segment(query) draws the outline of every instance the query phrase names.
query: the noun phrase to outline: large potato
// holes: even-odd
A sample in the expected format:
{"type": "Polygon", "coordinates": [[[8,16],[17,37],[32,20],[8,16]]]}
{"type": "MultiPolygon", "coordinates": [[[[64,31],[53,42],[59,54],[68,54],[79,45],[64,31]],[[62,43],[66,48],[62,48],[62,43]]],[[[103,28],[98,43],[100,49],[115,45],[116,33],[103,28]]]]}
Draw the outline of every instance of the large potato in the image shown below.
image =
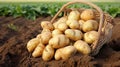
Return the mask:
{"type": "Polygon", "coordinates": [[[77,52],[76,48],[73,46],[67,46],[56,50],[55,54],[54,58],[55,56],[55,60],[60,60],[61,59],[65,60],[69,58],[77,52]]]}
{"type": "Polygon", "coordinates": [[[97,41],[98,36],[98,32],[96,31],[90,31],[84,34],[84,39],[87,43],[92,44],[96,39],[97,41]]]}
{"type": "Polygon", "coordinates": [[[49,40],[49,45],[50,45],[54,48],[59,48],[69,45],[69,40],[65,35],[61,34],[55,36],[49,40]]]}
{"type": "Polygon", "coordinates": [[[91,49],[89,45],[85,42],[81,40],[79,40],[75,42],[74,45],[74,46],[78,51],[79,52],[83,54],[90,54],[91,53],[91,49]]]}
{"type": "Polygon", "coordinates": [[[82,29],[84,32],[92,31],[95,30],[95,31],[98,30],[98,25],[99,25],[97,21],[93,20],[89,20],[87,21],[83,24],[82,29]]]}
{"type": "Polygon", "coordinates": [[[72,11],[71,11],[68,17],[68,20],[79,20],[80,19],[80,15],[79,11],[75,10],[74,10],[72,11]]]}
{"type": "Polygon", "coordinates": [[[43,51],[42,58],[44,61],[48,61],[52,59],[54,56],[54,52],[55,50],[49,45],[47,45],[43,51]]]}
{"type": "Polygon", "coordinates": [[[95,18],[95,17],[94,13],[92,9],[88,9],[84,10],[81,14],[81,19],[86,21],[87,20],[91,20],[95,18]]]}
{"type": "Polygon", "coordinates": [[[31,52],[36,48],[40,41],[38,38],[32,38],[34,39],[29,40],[27,44],[27,48],[29,52],[31,52]]]}
{"type": "Polygon", "coordinates": [[[45,47],[46,46],[41,43],[39,43],[37,47],[35,49],[32,54],[33,57],[37,57],[41,56],[45,47]]]}
{"type": "Polygon", "coordinates": [[[54,28],[53,24],[51,22],[47,21],[42,21],[41,23],[41,27],[44,29],[48,29],[52,31],[54,28]]]}
{"type": "Polygon", "coordinates": [[[69,29],[65,30],[65,35],[70,39],[76,41],[82,39],[83,35],[83,33],[79,30],[72,29],[69,29]]]}

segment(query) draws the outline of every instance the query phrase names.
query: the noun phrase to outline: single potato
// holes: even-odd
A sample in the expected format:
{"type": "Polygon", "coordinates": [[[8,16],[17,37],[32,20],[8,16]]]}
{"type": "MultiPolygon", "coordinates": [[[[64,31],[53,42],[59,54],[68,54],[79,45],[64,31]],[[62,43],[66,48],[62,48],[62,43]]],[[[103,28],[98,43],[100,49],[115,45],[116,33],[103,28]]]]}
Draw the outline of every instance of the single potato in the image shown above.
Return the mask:
{"type": "Polygon", "coordinates": [[[79,40],[75,42],[74,45],[74,46],[77,50],[79,52],[86,55],[86,54],[90,54],[91,53],[91,49],[89,45],[84,41],[80,40],[79,40]]]}

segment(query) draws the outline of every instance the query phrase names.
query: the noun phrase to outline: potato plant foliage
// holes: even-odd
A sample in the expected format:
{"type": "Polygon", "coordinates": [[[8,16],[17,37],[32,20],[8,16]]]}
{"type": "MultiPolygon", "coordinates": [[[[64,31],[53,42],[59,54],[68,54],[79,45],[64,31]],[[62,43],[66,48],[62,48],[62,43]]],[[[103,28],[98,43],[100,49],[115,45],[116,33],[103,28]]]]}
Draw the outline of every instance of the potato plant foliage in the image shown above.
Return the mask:
{"type": "MultiPolygon", "coordinates": [[[[0,3],[0,16],[10,16],[17,17],[21,17],[21,16],[26,18],[29,19],[34,20],[38,17],[40,16],[44,17],[49,16],[53,17],[56,13],[61,7],[61,6],[66,3],[63,2],[59,3],[56,2],[52,3],[46,2],[48,3],[44,2],[46,3],[43,2],[43,3],[38,2],[40,3],[10,3],[12,4],[6,3],[0,3]]],[[[97,5],[102,9],[103,9],[103,11],[107,12],[114,17],[119,16],[120,14],[120,9],[118,9],[120,6],[120,4],[118,3],[112,2],[114,3],[105,2],[107,3],[102,2],[100,3],[94,3],[97,5]]],[[[81,8],[81,7],[85,8],[89,8],[91,7],[81,4],[75,4],[68,7],[75,8],[81,8]]],[[[59,15],[62,16],[62,14],[59,15]]]]}

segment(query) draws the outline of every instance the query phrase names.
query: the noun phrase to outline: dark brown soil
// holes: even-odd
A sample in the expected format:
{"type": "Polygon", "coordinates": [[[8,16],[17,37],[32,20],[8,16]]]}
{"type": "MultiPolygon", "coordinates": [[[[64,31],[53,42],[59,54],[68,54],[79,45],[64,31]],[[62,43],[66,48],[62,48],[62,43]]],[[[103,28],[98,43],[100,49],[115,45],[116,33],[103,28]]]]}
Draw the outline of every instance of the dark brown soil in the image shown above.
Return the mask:
{"type": "Polygon", "coordinates": [[[115,18],[114,21],[116,25],[114,26],[113,30],[113,34],[111,40],[108,44],[104,45],[102,49],[100,51],[98,55],[93,57],[86,55],[77,54],[69,59],[65,61],[64,60],[56,61],[53,58],[52,60],[47,62],[43,61],[41,57],[37,58],[33,58],[30,53],[26,50],[26,44],[30,39],[34,37],[41,32],[40,21],[45,20],[49,20],[52,18],[48,17],[44,17],[46,18],[41,17],[36,20],[37,21],[32,21],[22,18],[3,17],[0,17],[0,67],[120,67],[120,29],[120,18],[115,18]],[[13,29],[10,27],[8,27],[9,24],[13,24],[16,28],[17,29],[13,29]]]}

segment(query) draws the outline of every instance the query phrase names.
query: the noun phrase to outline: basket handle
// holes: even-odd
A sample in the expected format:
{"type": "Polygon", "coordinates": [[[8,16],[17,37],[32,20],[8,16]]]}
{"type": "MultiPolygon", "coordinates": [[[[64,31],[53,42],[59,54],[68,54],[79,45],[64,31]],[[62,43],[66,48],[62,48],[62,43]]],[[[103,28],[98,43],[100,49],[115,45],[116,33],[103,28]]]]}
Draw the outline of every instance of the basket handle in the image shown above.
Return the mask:
{"type": "Polygon", "coordinates": [[[98,45],[97,46],[98,42],[99,38],[100,40],[100,36],[102,33],[101,29],[102,31],[102,26],[104,21],[103,17],[104,19],[104,14],[102,10],[97,6],[94,4],[93,3],[82,0],[75,0],[70,2],[69,2],[62,6],[62,7],[56,14],[53,18],[52,17],[51,23],[53,23],[59,14],[69,5],[76,3],[81,3],[86,4],[92,7],[98,11],[100,15],[100,21],[99,19],[100,24],[99,22],[98,36],[98,39],[95,41],[93,47],[92,45],[92,50],[94,50],[98,45]]]}

